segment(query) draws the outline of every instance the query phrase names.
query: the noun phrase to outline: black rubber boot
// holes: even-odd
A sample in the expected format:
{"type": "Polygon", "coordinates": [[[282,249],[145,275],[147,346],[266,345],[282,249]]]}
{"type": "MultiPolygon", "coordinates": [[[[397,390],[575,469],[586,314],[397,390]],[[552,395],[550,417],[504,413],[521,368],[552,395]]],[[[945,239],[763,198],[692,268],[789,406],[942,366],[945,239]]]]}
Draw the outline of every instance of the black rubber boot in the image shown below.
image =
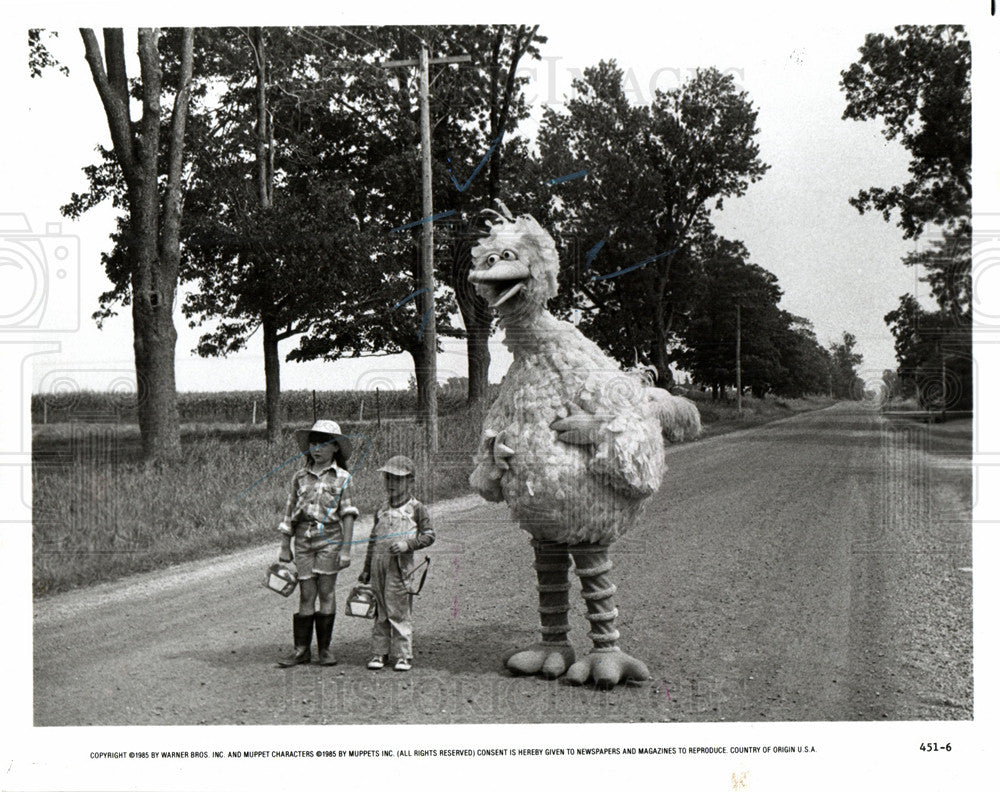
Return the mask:
{"type": "Polygon", "coordinates": [[[331,614],[315,613],[315,629],[318,651],[318,664],[324,666],[329,666],[336,665],[337,662],[329,648],[331,642],[335,619],[335,614],[331,614]]]}
{"type": "Polygon", "coordinates": [[[314,614],[304,616],[297,613],[293,615],[294,653],[278,661],[278,667],[289,667],[301,664],[307,664],[311,662],[311,646],[314,620],[314,614]]]}

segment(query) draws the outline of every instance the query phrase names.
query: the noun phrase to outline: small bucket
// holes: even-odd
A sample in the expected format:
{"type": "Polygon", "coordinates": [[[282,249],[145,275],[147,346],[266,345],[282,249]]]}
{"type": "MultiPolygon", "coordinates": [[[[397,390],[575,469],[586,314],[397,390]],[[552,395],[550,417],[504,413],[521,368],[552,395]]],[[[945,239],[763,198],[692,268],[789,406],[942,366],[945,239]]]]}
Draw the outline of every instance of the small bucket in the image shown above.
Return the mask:
{"type": "Polygon", "coordinates": [[[370,586],[364,585],[357,585],[351,591],[346,602],[345,615],[362,618],[375,618],[376,612],[376,602],[374,593],[370,586]]]}
{"type": "Polygon", "coordinates": [[[297,582],[297,577],[293,569],[279,562],[273,564],[268,568],[264,583],[265,587],[280,594],[285,597],[290,596],[296,588],[297,582]]]}

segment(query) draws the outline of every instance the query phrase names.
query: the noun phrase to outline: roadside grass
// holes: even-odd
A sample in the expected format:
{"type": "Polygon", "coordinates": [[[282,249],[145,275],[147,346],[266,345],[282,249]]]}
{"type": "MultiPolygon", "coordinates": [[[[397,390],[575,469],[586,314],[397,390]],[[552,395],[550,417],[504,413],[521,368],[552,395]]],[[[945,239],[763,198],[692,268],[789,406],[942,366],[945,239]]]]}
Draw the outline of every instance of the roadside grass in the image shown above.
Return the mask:
{"type": "MultiPolygon", "coordinates": [[[[70,423],[35,426],[33,441],[33,584],[36,597],[274,540],[277,549],[277,525],[282,516],[290,479],[303,462],[289,428],[280,443],[267,444],[262,426],[187,424],[183,426],[181,459],[176,462],[146,464],[139,461],[139,433],[135,425],[70,423]]],[[[350,461],[352,498],[363,514],[371,514],[385,496],[378,467],[399,452],[413,457],[424,474],[417,479],[416,494],[427,503],[467,493],[472,453],[480,432],[484,408],[463,408],[440,416],[439,452],[430,460],[425,452],[422,427],[412,420],[385,420],[379,428],[374,422],[340,421],[342,430],[354,440],[355,451],[350,461]]]]}
{"type": "Polygon", "coordinates": [[[738,411],[736,401],[712,401],[709,395],[696,392],[686,396],[696,402],[701,415],[703,430],[702,437],[711,437],[764,424],[800,413],[821,409],[835,403],[835,399],[822,396],[810,396],[792,399],[786,399],[769,396],[762,399],[749,395],[744,396],[742,402],[742,411],[738,411]]]}
{"type": "MultiPolygon", "coordinates": [[[[39,596],[236,550],[277,539],[276,527],[283,513],[289,481],[302,462],[291,431],[310,424],[301,420],[290,426],[279,443],[267,443],[262,425],[199,422],[183,424],[181,458],[175,463],[141,463],[138,427],[112,420],[104,423],[71,422],[36,425],[33,432],[33,592],[39,596]]],[[[468,478],[486,407],[444,399],[441,403],[438,454],[427,455],[421,426],[411,418],[386,418],[382,422],[339,420],[343,431],[353,437],[355,449],[350,463],[352,499],[364,515],[370,515],[385,496],[377,468],[396,453],[411,456],[418,464],[417,496],[428,503],[469,493],[468,478]]],[[[832,404],[830,399],[760,400],[748,396],[741,415],[734,404],[696,398],[707,438],[832,404]]],[[[319,415],[338,418],[342,413],[328,406],[319,415]]]]}

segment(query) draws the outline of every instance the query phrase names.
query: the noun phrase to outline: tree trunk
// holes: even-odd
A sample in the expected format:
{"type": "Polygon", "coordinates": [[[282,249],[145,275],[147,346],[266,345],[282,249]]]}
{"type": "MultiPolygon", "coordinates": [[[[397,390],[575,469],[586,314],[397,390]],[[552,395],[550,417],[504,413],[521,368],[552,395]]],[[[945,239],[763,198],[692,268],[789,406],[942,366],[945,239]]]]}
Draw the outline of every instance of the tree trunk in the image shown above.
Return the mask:
{"type": "Polygon", "coordinates": [[[488,374],[491,358],[488,344],[492,327],[492,313],[485,300],[478,296],[467,279],[471,266],[471,258],[469,252],[471,241],[464,238],[457,241],[459,251],[453,270],[453,278],[456,299],[466,330],[468,377],[467,401],[472,404],[486,398],[488,391],[488,374]]]}
{"type": "Polygon", "coordinates": [[[488,345],[492,327],[492,312],[485,300],[478,296],[467,279],[471,264],[469,249],[470,241],[462,237],[458,242],[459,250],[453,269],[453,281],[456,286],[455,293],[457,302],[466,330],[468,388],[467,393],[467,400],[470,404],[479,402],[488,397],[488,375],[491,357],[488,345]]]}
{"type": "Polygon", "coordinates": [[[138,417],[144,459],[174,459],[180,454],[180,425],[176,407],[175,350],[177,336],[172,314],[177,278],[177,259],[159,249],[159,192],[154,170],[154,177],[144,175],[129,196],[130,219],[129,256],[132,266],[132,295],[133,341],[137,383],[138,417]]]}
{"type": "Polygon", "coordinates": [[[470,326],[467,322],[468,386],[468,403],[475,403],[483,401],[488,395],[488,373],[491,360],[488,345],[490,334],[490,324],[488,321],[470,326]]]}
{"type": "Polygon", "coordinates": [[[666,336],[661,322],[657,321],[656,338],[653,350],[653,364],[657,370],[657,376],[656,385],[661,388],[668,389],[673,386],[674,382],[672,374],[670,370],[670,359],[667,353],[666,336]]]}
{"type": "MultiPolygon", "coordinates": [[[[255,176],[257,184],[259,208],[264,214],[271,209],[273,197],[273,147],[270,137],[269,106],[267,92],[267,61],[263,28],[258,27],[253,32],[252,46],[256,69],[256,104],[257,114],[255,131],[256,141],[256,165],[255,176]]],[[[266,420],[266,435],[269,443],[280,441],[282,427],[280,375],[280,361],[278,349],[279,335],[278,318],[272,314],[264,313],[261,318],[264,352],[266,420]]],[[[267,271],[266,263],[262,262],[261,271],[267,271]]]]}
{"type": "MultiPolygon", "coordinates": [[[[500,196],[500,184],[503,165],[503,150],[502,139],[509,124],[510,108],[517,88],[515,83],[519,61],[527,50],[537,30],[537,25],[529,29],[521,25],[514,34],[510,59],[505,75],[501,75],[501,54],[503,41],[506,33],[503,25],[498,28],[491,47],[489,108],[491,141],[495,142],[496,148],[488,163],[487,196],[490,205],[500,196]]],[[[491,357],[488,345],[492,323],[492,314],[485,301],[477,295],[467,282],[468,267],[458,267],[455,292],[467,333],[468,385],[468,403],[477,403],[488,396],[488,375],[491,357]]]]}
{"type": "Polygon", "coordinates": [[[106,114],[117,161],[126,183],[129,214],[126,246],[132,294],[133,342],[137,384],[138,417],[144,459],[150,460],[174,459],[180,455],[180,428],[176,404],[175,353],[177,334],[173,322],[173,310],[180,265],[179,233],[182,202],[183,146],[192,73],[193,30],[184,30],[178,82],[168,129],[165,187],[160,188],[161,94],[162,69],[158,49],[159,30],[143,29],[138,31],[138,52],[141,77],[142,116],[137,124],[131,121],[123,35],[119,29],[105,29],[105,57],[92,30],[81,29],[87,61],[106,114]]]}
{"type": "Polygon", "coordinates": [[[172,311],[174,291],[173,283],[163,280],[158,285],[152,276],[157,263],[155,241],[151,244],[148,238],[136,240],[138,249],[134,254],[139,260],[133,273],[132,288],[133,345],[137,386],[137,409],[143,457],[148,460],[166,460],[178,458],[180,451],[180,429],[176,403],[176,389],[174,363],[177,334],[173,322],[172,311]]]}
{"type": "Polygon", "coordinates": [[[265,316],[262,320],[262,329],[264,353],[265,385],[265,396],[267,423],[266,433],[268,442],[275,442],[280,440],[282,428],[280,374],[280,361],[278,349],[278,330],[272,317],[265,316]]]}

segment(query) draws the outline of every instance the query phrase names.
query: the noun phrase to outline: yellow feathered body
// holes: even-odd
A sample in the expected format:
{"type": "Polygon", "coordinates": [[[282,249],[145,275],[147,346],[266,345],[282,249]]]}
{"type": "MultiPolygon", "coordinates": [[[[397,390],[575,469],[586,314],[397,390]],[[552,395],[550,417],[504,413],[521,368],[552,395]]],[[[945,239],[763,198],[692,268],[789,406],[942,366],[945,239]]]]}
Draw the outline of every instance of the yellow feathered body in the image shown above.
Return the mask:
{"type": "Polygon", "coordinates": [[[665,469],[661,427],[649,405],[648,389],[639,377],[620,371],[619,366],[573,326],[542,311],[525,324],[508,328],[505,342],[515,357],[486,418],[470,484],[488,500],[506,500],[515,519],[536,538],[575,544],[580,543],[611,544],[635,522],[647,497],[659,488],[665,469]],[[594,445],[576,445],[561,441],[549,424],[568,415],[577,406],[585,412],[609,418],[594,445]],[[511,449],[509,457],[497,454],[496,447],[511,449]]]}

